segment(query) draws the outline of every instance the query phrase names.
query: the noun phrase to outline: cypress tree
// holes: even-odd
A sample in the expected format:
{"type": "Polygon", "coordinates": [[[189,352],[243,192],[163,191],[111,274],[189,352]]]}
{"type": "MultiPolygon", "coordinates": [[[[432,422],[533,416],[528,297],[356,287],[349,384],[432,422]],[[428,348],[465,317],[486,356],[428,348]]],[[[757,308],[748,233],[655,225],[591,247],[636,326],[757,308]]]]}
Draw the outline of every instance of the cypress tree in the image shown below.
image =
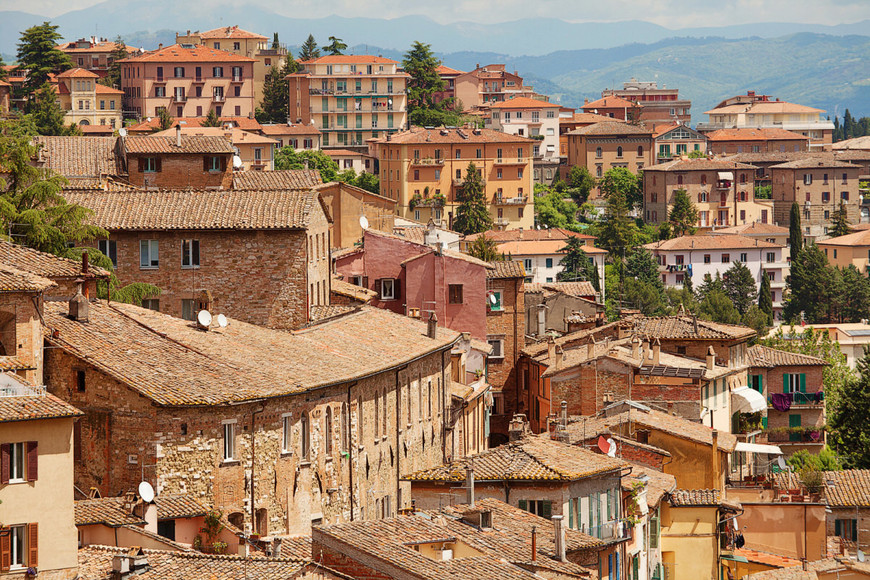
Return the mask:
{"type": "Polygon", "coordinates": [[[801,227],[800,209],[798,204],[795,200],[792,205],[790,215],[789,234],[790,256],[793,262],[796,259],[803,247],[803,237],[801,227]]]}

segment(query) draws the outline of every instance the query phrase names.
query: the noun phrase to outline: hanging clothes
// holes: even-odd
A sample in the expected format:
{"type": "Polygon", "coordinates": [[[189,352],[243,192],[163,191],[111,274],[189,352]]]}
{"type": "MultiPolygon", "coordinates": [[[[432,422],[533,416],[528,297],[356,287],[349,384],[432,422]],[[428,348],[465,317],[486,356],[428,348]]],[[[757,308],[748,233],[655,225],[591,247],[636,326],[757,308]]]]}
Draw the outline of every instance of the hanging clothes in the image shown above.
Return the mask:
{"type": "Polygon", "coordinates": [[[790,394],[784,393],[775,393],[771,395],[771,402],[773,407],[778,411],[785,412],[789,410],[791,406],[791,399],[790,394]]]}

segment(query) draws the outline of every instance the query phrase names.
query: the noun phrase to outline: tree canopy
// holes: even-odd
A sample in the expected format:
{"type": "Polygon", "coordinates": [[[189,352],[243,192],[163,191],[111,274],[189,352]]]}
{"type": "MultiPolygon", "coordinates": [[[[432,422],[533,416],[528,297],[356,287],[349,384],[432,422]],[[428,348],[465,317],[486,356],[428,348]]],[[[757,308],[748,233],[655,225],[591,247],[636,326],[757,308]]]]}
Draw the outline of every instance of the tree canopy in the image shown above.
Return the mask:
{"type": "Polygon", "coordinates": [[[301,47],[300,54],[300,59],[303,61],[313,60],[321,56],[321,53],[313,34],[309,34],[308,38],[304,42],[301,47]]]}
{"type": "Polygon", "coordinates": [[[407,85],[408,94],[407,101],[407,108],[412,124],[422,125],[420,121],[425,119],[425,112],[438,108],[434,100],[435,93],[444,90],[445,83],[438,73],[437,68],[441,64],[431,51],[431,46],[416,40],[405,54],[402,63],[403,70],[410,75],[407,85]]]}
{"type": "Polygon", "coordinates": [[[322,47],[323,51],[331,55],[342,55],[343,51],[347,49],[347,45],[341,39],[334,36],[329,36],[328,40],[331,42],[327,45],[322,47]]]}
{"type": "Polygon", "coordinates": [[[459,204],[456,210],[456,215],[453,225],[454,230],[464,235],[483,232],[489,229],[493,223],[487,207],[481,173],[471,161],[466,170],[466,174],[461,190],[457,196],[459,204]]]}
{"type": "Polygon", "coordinates": [[[590,282],[596,291],[600,291],[600,279],[598,274],[598,270],[583,248],[584,242],[579,238],[575,236],[571,236],[566,241],[566,245],[559,251],[566,254],[559,263],[564,269],[556,275],[559,281],[586,281],[590,282]]]}
{"type": "Polygon", "coordinates": [[[735,262],[724,274],[722,277],[723,288],[726,295],[731,301],[740,315],[744,315],[755,301],[757,297],[757,292],[755,278],[748,268],[743,264],[739,262],[735,262]]]}
{"type": "Polygon", "coordinates": [[[129,56],[126,45],[120,34],[116,39],[113,49],[109,56],[109,62],[106,76],[96,81],[105,86],[120,89],[121,79],[121,64],[119,61],[129,56]]]}
{"type": "Polygon", "coordinates": [[[468,254],[474,257],[487,262],[502,261],[505,259],[504,254],[498,251],[498,245],[495,240],[484,235],[480,235],[468,246],[468,254]]]}
{"type": "Polygon", "coordinates": [[[851,232],[847,218],[847,212],[845,204],[842,200],[833,215],[833,227],[829,234],[832,237],[837,237],[850,234],[851,232]]]}
{"type": "Polygon", "coordinates": [[[685,189],[677,189],[674,194],[674,201],[668,219],[675,237],[694,234],[696,229],[695,225],[698,223],[698,211],[685,189]]]}
{"type": "Polygon", "coordinates": [[[576,215],[578,210],[577,205],[563,194],[536,184],[535,189],[534,204],[535,212],[538,224],[548,227],[559,227],[573,229],[577,227],[576,215]]]}
{"type": "Polygon", "coordinates": [[[72,67],[72,63],[67,54],[56,48],[63,37],[57,30],[59,25],[51,25],[49,21],[42,24],[30,27],[22,33],[17,47],[18,70],[25,73],[27,77],[23,85],[24,94],[31,95],[48,82],[50,73],[58,74],[72,67]]]}
{"type": "Polygon", "coordinates": [[[27,116],[32,120],[39,134],[44,135],[67,136],[82,135],[76,124],[65,124],[64,113],[60,106],[55,89],[46,83],[34,94],[29,106],[29,112],[27,116]]]}
{"type": "Polygon", "coordinates": [[[801,227],[800,207],[796,201],[792,203],[790,211],[789,238],[790,256],[794,261],[803,248],[803,235],[801,227]]]}

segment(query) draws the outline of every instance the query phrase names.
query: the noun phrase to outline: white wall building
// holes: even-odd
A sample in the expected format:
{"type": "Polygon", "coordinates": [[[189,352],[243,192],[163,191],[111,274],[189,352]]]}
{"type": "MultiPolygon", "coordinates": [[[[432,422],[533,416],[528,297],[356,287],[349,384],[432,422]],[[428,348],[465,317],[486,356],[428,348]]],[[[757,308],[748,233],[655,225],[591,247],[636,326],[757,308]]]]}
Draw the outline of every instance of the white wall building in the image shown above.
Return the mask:
{"type": "Polygon", "coordinates": [[[558,161],[560,153],[559,140],[559,117],[560,105],[524,97],[516,97],[511,99],[491,104],[491,119],[487,121],[488,127],[510,134],[527,137],[540,140],[533,146],[533,154],[535,158],[547,161],[558,161]]]}
{"type": "Polygon", "coordinates": [[[714,278],[718,272],[721,276],[738,261],[746,266],[755,278],[756,288],[760,287],[762,275],[769,276],[775,319],[780,319],[783,305],[783,294],[789,273],[788,252],[784,246],[740,235],[718,233],[706,235],[686,236],[644,245],[657,259],[663,283],[667,287],[682,287],[687,277],[691,276],[693,288],[697,289],[702,283],[706,274],[714,278]]]}

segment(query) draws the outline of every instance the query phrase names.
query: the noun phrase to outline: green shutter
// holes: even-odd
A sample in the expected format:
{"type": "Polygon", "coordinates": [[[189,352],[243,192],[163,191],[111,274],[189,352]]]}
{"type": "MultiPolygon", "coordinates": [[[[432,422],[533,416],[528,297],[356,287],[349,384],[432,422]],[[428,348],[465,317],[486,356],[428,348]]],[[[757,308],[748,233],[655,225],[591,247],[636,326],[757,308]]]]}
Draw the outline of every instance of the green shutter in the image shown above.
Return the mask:
{"type": "Polygon", "coordinates": [[[764,379],[764,375],[759,373],[758,378],[758,389],[760,393],[764,393],[764,384],[763,386],[764,379]]]}
{"type": "Polygon", "coordinates": [[[762,425],[763,429],[767,429],[768,425],[768,417],[764,416],[766,417],[762,417],[762,425]]]}
{"type": "Polygon", "coordinates": [[[519,509],[526,511],[528,511],[528,505],[526,500],[519,500],[518,505],[519,509]]]}
{"type": "Polygon", "coordinates": [[[552,515],[552,501],[542,501],[542,516],[546,519],[550,519],[552,515]]]}
{"type": "Polygon", "coordinates": [[[587,498],[588,516],[588,532],[591,536],[592,533],[593,521],[593,501],[594,493],[587,498]]]}
{"type": "Polygon", "coordinates": [[[612,521],[612,490],[608,489],[606,492],[606,498],[607,508],[606,512],[607,516],[607,522],[612,521]]]}
{"type": "Polygon", "coordinates": [[[805,373],[800,373],[800,392],[802,393],[806,393],[806,377],[805,373]]]}
{"type": "Polygon", "coordinates": [[[801,425],[801,415],[799,414],[790,414],[789,417],[789,427],[800,427],[801,425]]]}
{"type": "Polygon", "coordinates": [[[569,528],[574,529],[575,514],[574,513],[574,500],[570,498],[568,503],[569,521],[569,528]]]}
{"type": "Polygon", "coordinates": [[[789,391],[789,384],[788,379],[789,375],[785,372],[783,375],[783,393],[788,393],[789,391]]]}

